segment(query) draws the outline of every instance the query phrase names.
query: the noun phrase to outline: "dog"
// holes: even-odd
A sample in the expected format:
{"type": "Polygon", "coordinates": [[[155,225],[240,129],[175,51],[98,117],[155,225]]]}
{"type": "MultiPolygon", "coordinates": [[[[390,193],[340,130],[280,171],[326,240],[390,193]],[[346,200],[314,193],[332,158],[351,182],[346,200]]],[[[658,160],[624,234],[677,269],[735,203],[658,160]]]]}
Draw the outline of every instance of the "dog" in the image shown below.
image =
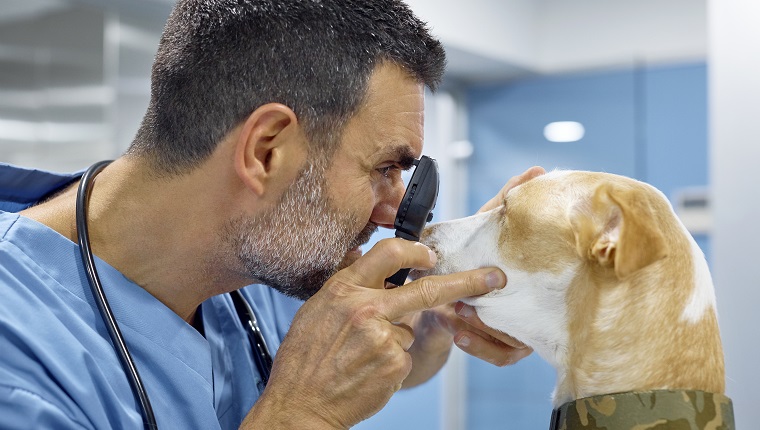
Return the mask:
{"type": "Polygon", "coordinates": [[[724,361],[717,319],[715,293],[705,256],[674,212],[666,197],[657,188],[630,178],[606,173],[556,170],[538,177],[510,190],[498,208],[466,218],[429,225],[420,240],[438,254],[437,266],[428,272],[413,272],[412,277],[451,273],[483,267],[499,267],[509,278],[506,288],[462,301],[474,307],[479,318],[487,325],[524,342],[557,370],[551,429],[653,429],[734,429],[732,401],[724,395],[725,383],[724,361]]]}

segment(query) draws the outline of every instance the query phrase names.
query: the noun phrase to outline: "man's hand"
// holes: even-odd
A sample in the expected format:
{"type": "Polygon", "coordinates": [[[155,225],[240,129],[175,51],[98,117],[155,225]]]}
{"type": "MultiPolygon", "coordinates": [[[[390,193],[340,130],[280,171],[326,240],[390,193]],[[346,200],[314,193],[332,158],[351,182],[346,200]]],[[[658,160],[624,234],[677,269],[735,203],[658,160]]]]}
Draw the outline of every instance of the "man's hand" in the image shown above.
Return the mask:
{"type": "Polygon", "coordinates": [[[448,357],[452,341],[461,349],[469,354],[498,366],[504,366],[513,364],[530,354],[533,350],[506,334],[486,326],[478,317],[472,307],[459,302],[441,306],[435,309],[424,311],[415,316],[413,326],[417,339],[409,352],[413,355],[415,366],[413,372],[404,383],[405,387],[413,386],[424,382],[435,374],[445,362],[448,357]]]}
{"type": "Polygon", "coordinates": [[[382,240],[353,264],[330,278],[323,288],[303,305],[295,317],[290,330],[277,353],[268,386],[243,423],[242,428],[347,428],[375,414],[400,387],[412,369],[412,358],[408,352],[415,340],[414,333],[408,325],[398,322],[406,316],[454,302],[464,297],[483,294],[504,285],[504,275],[497,269],[482,269],[450,275],[424,278],[395,289],[385,290],[385,279],[404,266],[428,270],[435,264],[436,256],[424,245],[399,239],[382,240]],[[496,270],[497,276],[487,276],[496,270]]]}

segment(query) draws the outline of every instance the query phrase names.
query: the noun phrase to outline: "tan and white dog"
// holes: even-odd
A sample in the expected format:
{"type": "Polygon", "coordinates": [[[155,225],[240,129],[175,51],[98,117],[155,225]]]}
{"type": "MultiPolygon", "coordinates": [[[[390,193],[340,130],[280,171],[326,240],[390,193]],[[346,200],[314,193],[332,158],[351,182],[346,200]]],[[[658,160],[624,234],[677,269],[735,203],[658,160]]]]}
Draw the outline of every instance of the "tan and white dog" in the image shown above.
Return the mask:
{"type": "Polygon", "coordinates": [[[555,407],[584,398],[614,393],[692,390],[723,395],[724,389],[724,363],[716,311],[716,300],[710,273],[702,251],[677,217],[664,194],[648,184],[612,174],[575,171],[555,171],[535,178],[509,191],[501,207],[471,217],[430,225],[421,240],[438,254],[437,268],[414,276],[451,273],[482,267],[499,267],[509,278],[506,288],[463,301],[475,307],[478,317],[487,325],[514,337],[531,347],[558,372],[553,400],[555,407]]]}

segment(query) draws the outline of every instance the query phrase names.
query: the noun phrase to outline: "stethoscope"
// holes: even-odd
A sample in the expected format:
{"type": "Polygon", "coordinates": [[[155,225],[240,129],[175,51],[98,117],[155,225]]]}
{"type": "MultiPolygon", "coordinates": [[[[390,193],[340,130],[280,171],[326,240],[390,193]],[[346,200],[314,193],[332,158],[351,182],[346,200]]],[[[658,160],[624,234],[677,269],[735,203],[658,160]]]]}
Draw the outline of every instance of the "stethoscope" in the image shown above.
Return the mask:
{"type": "MultiPolygon", "coordinates": [[[[92,186],[92,180],[103,168],[110,164],[111,160],[96,163],[89,167],[82,177],[78,188],[76,204],[76,221],[78,241],[82,259],[96,304],[105,324],[121,364],[125,371],[132,389],[140,405],[146,429],[158,429],[157,423],[145,388],[104,293],[94,262],[94,257],[91,250],[87,222],[87,209],[92,186]]],[[[272,364],[272,358],[263,336],[259,328],[254,312],[240,291],[236,290],[230,293],[237,314],[247,333],[253,353],[253,358],[261,378],[257,388],[262,391],[267,383],[270,375],[272,364]]]]}

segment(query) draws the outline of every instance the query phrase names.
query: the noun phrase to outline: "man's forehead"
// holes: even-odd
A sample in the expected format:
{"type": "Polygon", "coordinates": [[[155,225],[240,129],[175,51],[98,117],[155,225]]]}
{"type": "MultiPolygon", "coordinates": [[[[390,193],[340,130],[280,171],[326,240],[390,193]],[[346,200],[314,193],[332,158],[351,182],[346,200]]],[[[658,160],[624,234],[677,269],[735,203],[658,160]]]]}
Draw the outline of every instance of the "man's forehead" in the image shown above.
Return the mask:
{"type": "Polygon", "coordinates": [[[347,149],[351,148],[374,162],[394,161],[403,166],[411,166],[412,161],[420,156],[422,151],[424,112],[424,87],[403,69],[391,63],[384,63],[377,67],[370,78],[366,98],[355,114],[349,121],[344,137],[347,149]]]}

